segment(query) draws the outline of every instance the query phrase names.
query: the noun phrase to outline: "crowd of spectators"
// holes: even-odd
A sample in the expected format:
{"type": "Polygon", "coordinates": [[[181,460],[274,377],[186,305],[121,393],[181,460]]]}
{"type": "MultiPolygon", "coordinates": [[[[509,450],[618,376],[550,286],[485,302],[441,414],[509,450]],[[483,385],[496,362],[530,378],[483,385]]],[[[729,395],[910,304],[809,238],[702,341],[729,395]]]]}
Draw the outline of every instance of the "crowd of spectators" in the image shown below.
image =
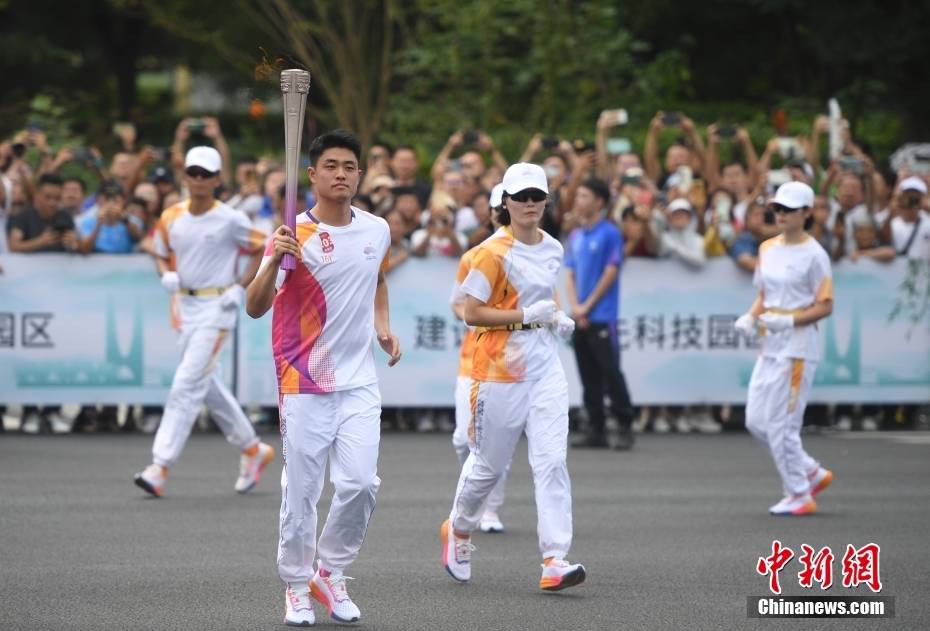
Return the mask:
{"type": "MultiPolygon", "coordinates": [[[[776,186],[791,179],[806,182],[818,192],[808,230],[834,259],[890,261],[899,256],[930,260],[930,145],[906,145],[892,156],[886,168],[878,168],[867,145],[851,137],[847,126],[841,124],[839,150],[830,156],[825,142],[835,122],[825,116],[817,117],[809,133],[799,136],[772,135],[759,154],[746,128],[716,122],[702,129],[683,112],[657,112],[648,125],[641,155],[624,136],[626,112],[606,109],[595,122],[594,142],[535,134],[518,160],[541,163],[547,175],[551,194],[542,225],[554,237],[564,239],[578,223],[579,204],[588,203],[590,196],[578,192],[587,186],[610,191],[603,212],[621,228],[627,257],[671,258],[690,268],[701,268],[709,258],[728,257],[747,274],[752,274],[761,242],[778,233],[766,202],[776,186]]],[[[0,252],[59,252],[117,254],[152,251],[152,235],[161,211],[184,198],[180,176],[185,150],[195,144],[212,144],[223,157],[222,183],[216,197],[249,216],[256,226],[269,234],[282,220],[285,174],[279,159],[233,156],[215,117],[181,119],[169,148],[141,145],[131,124],[115,126],[120,148],[107,159],[96,148],[61,147],[54,153],[43,131],[34,125],[0,144],[0,252]],[[83,165],[83,177],[63,176],[74,162],[83,165]]],[[[509,164],[488,133],[465,130],[452,134],[430,166],[412,145],[373,144],[365,155],[364,178],[354,204],[387,220],[391,230],[390,270],[414,258],[457,257],[492,233],[488,195],[509,164]]],[[[656,432],[670,426],[688,432],[690,411],[661,411],[644,415],[639,428],[651,422],[656,432]]],[[[434,426],[429,415],[411,424],[427,430],[434,426]]],[[[56,412],[28,409],[41,422],[56,412]]],[[[75,427],[94,426],[81,420],[96,415],[86,408],[75,427]]],[[[302,189],[302,198],[312,206],[314,191],[302,189]]],[[[157,411],[147,415],[146,430],[157,420],[157,411]]],[[[450,424],[440,415],[442,429],[450,424]]]]}

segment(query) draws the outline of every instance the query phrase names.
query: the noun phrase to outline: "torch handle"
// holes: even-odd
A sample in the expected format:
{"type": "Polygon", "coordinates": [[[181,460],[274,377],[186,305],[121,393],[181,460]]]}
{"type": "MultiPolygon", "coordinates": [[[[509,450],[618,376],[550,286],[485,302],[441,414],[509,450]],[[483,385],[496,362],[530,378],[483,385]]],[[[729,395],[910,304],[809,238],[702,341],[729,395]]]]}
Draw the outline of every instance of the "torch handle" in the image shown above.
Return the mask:
{"type": "MultiPolygon", "coordinates": [[[[286,177],[285,192],[284,223],[296,236],[297,193],[299,178],[298,169],[304,117],[310,81],[310,73],[297,69],[289,69],[281,72],[281,88],[283,104],[285,136],[285,173],[286,177]]],[[[287,254],[282,258],[281,270],[293,270],[297,266],[294,255],[287,254]]]]}

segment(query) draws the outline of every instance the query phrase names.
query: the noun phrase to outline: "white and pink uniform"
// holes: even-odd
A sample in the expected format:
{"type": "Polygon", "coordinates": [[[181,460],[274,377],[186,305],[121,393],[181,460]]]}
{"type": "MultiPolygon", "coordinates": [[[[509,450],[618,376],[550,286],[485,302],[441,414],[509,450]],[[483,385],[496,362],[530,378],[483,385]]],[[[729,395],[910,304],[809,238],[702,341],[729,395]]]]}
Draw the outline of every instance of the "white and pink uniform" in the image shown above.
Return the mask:
{"type": "MultiPolygon", "coordinates": [[[[299,214],[295,234],[303,252],[294,272],[278,272],[272,324],[272,345],[278,380],[284,462],[278,557],[279,576],[286,582],[308,581],[314,574],[313,562],[316,555],[328,570],[343,570],[355,559],[365,536],[380,481],[377,475],[381,403],[373,357],[375,292],[391,239],[386,221],[353,207],[351,223],[337,227],[320,223],[309,211],[299,214]],[[330,512],[317,544],[317,504],[322,491],[328,459],[335,492],[330,512]]],[[[262,266],[269,264],[272,246],[270,242],[262,266]]]]}

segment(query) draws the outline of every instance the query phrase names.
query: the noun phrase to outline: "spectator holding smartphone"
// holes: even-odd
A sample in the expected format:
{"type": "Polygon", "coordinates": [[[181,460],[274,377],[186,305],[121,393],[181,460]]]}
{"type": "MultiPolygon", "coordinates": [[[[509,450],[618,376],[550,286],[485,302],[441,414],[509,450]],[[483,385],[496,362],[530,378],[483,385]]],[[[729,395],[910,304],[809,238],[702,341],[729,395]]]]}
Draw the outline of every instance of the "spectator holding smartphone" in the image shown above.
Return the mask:
{"type": "Polygon", "coordinates": [[[892,202],[891,214],[886,222],[885,232],[890,238],[891,244],[898,255],[912,259],[930,261],[930,215],[922,209],[928,193],[927,184],[919,177],[911,176],[902,180],[898,187],[898,192],[892,202]]]}
{"type": "Polygon", "coordinates": [[[694,211],[690,202],[684,198],[679,198],[672,201],[667,208],[667,225],[659,240],[659,256],[675,258],[680,260],[690,267],[697,268],[702,267],[706,260],[703,237],[695,230],[694,211]]]}
{"type": "Polygon", "coordinates": [[[467,240],[462,234],[455,231],[454,226],[455,221],[454,212],[455,206],[454,201],[450,196],[437,191],[433,196],[431,202],[430,214],[426,227],[415,231],[411,238],[412,255],[420,257],[431,256],[437,256],[460,257],[467,245],[467,240]]]}
{"type": "Polygon", "coordinates": [[[112,181],[103,184],[97,194],[98,206],[98,214],[85,217],[79,226],[81,235],[78,250],[83,253],[96,252],[110,254],[127,254],[133,252],[136,243],[144,237],[144,223],[138,216],[130,215],[124,207],[125,198],[122,187],[118,182],[112,181]]]}
{"type": "Polygon", "coordinates": [[[705,175],[709,191],[722,188],[727,190],[736,198],[732,209],[732,216],[737,225],[742,225],[750,201],[758,166],[758,158],[747,130],[742,127],[715,123],[707,127],[708,142],[705,175]],[[721,167],[720,160],[721,143],[725,139],[732,140],[742,160],[733,157],[721,167]]]}
{"type": "Polygon", "coordinates": [[[692,173],[702,173],[704,169],[705,154],[703,142],[696,130],[694,122],[688,117],[678,113],[666,113],[660,110],[652,119],[647,133],[644,150],[645,173],[663,189],[667,188],[667,179],[683,167],[690,168],[692,173]],[[662,130],[670,127],[679,127],[684,134],[684,138],[680,138],[667,149],[663,169],[659,162],[659,137],[662,130]]]}
{"type": "Polygon", "coordinates": [[[57,174],[47,173],[39,177],[33,207],[28,207],[9,220],[9,251],[22,253],[35,252],[73,252],[78,248],[78,244],[73,217],[67,212],[59,209],[62,191],[62,180],[57,174]]]}

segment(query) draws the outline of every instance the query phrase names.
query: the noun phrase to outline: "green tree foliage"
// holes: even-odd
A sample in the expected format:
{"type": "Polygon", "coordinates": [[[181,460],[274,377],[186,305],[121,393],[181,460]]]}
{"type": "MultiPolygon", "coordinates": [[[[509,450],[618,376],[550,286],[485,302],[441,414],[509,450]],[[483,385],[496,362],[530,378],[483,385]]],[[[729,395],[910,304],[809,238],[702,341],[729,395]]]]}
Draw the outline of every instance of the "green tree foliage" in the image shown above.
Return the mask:
{"type": "Polygon", "coordinates": [[[692,93],[686,62],[675,50],[657,53],[625,29],[612,2],[572,2],[568,0],[417,0],[410,14],[410,34],[403,50],[397,56],[397,77],[389,105],[384,136],[390,139],[430,138],[434,144],[456,129],[479,128],[495,134],[512,153],[535,131],[592,137],[594,120],[601,109],[621,106],[635,112],[663,100],[680,100],[692,93]]]}

